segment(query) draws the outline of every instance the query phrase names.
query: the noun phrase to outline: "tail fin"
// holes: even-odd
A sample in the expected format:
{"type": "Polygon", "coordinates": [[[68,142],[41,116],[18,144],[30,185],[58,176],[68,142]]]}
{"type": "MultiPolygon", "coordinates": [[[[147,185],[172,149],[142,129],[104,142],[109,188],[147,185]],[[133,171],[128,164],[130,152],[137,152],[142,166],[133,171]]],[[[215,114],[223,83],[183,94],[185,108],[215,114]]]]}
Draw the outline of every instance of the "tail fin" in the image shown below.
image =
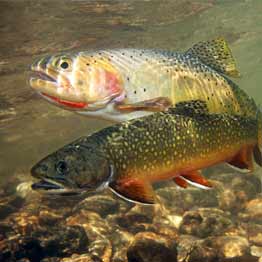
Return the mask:
{"type": "Polygon", "coordinates": [[[253,152],[254,159],[256,163],[260,166],[262,166],[262,154],[261,150],[262,146],[262,114],[261,109],[262,108],[258,107],[257,114],[256,119],[257,117],[258,125],[258,129],[257,127],[258,133],[258,142],[256,146],[254,147],[253,152]]]}
{"type": "Polygon", "coordinates": [[[236,67],[236,64],[231,51],[226,42],[223,38],[218,38],[210,41],[202,42],[200,42],[196,44],[185,53],[193,56],[197,57],[205,64],[209,66],[215,70],[226,75],[233,77],[238,77],[241,75],[240,74],[236,67]]]}

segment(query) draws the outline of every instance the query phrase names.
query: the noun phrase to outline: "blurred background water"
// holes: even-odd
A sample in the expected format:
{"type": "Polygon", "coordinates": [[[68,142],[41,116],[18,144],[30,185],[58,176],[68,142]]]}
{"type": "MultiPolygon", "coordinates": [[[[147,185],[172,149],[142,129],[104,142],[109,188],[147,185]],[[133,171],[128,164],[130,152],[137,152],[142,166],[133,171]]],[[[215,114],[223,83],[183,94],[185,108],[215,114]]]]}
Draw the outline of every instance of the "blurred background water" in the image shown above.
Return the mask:
{"type": "MultiPolygon", "coordinates": [[[[242,76],[236,81],[258,104],[262,104],[262,0],[129,0],[109,0],[105,1],[79,0],[58,0],[54,1],[38,0],[0,0],[0,194],[13,180],[30,181],[29,170],[35,162],[68,142],[106,126],[111,125],[108,121],[89,119],[58,108],[49,104],[34,93],[29,87],[30,67],[32,62],[43,55],[66,51],[87,50],[91,48],[115,48],[119,47],[150,48],[156,48],[180,51],[186,50],[198,41],[208,40],[222,35],[229,43],[242,76]]],[[[206,199],[213,201],[214,194],[209,192],[205,199],[197,193],[194,198],[186,198],[187,191],[183,191],[183,197],[174,204],[179,206],[179,201],[185,210],[193,208],[196,203],[202,206],[218,206],[230,211],[230,219],[234,220],[237,212],[230,209],[242,210],[245,206],[234,206],[243,201],[250,200],[256,196],[254,192],[258,192],[259,183],[250,176],[251,181],[234,182],[235,176],[221,176],[223,191],[216,203],[205,203],[206,199]],[[245,193],[246,198],[240,194],[236,196],[234,192],[247,192],[243,189],[250,190],[254,193],[245,193]],[[227,191],[227,186],[230,182],[235,191],[227,191]]],[[[19,217],[23,223],[30,225],[29,230],[32,230],[35,220],[30,216],[20,213],[19,217]]],[[[104,230],[104,222],[95,215],[92,221],[104,230]]],[[[261,208],[261,200],[250,206],[250,210],[261,208]]],[[[7,208],[5,203],[0,202],[0,210],[15,212],[7,208]]],[[[220,218],[220,211],[210,211],[214,218],[220,218]]],[[[251,229],[257,232],[262,231],[262,225],[251,229]]],[[[136,218],[132,213],[126,227],[136,218]]],[[[11,205],[10,198],[7,206],[23,206],[15,202],[11,205]]],[[[58,214],[53,216],[54,222],[59,216],[59,209],[56,205],[58,214]]],[[[97,208],[101,208],[103,218],[105,205],[101,207],[98,203],[97,208]]],[[[15,224],[21,225],[15,220],[19,213],[14,213],[15,224]]],[[[126,243],[128,238],[126,234],[121,242],[126,243]]],[[[176,221],[176,215],[171,215],[172,221],[176,221]]],[[[211,220],[211,224],[220,224],[215,220],[211,220]]],[[[138,233],[141,228],[131,229],[138,233]]],[[[162,196],[170,197],[165,191],[162,196]]],[[[109,217],[108,222],[113,221],[113,217],[109,217]]],[[[67,220],[73,225],[75,220],[67,220]]],[[[1,252],[1,233],[0,235],[0,256],[1,252]]],[[[204,217],[202,210],[199,216],[204,217]]],[[[196,215],[188,214],[195,219],[196,215]]],[[[35,258],[29,261],[40,261],[35,258]]],[[[144,211],[139,209],[136,214],[144,211]]],[[[203,237],[209,236],[208,231],[203,237]]],[[[169,202],[174,203],[172,197],[169,202]]],[[[118,220],[120,224],[125,222],[118,220]]]]}

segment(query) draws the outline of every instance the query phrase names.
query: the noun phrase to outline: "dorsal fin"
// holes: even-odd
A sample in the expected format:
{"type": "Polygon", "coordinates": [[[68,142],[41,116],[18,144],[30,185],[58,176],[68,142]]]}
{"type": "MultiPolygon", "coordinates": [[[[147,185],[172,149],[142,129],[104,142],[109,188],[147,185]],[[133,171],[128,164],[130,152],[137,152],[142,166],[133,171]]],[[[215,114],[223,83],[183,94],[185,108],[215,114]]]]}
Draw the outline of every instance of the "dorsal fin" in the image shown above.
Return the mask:
{"type": "Polygon", "coordinates": [[[236,64],[231,51],[226,42],[223,38],[219,38],[204,42],[200,42],[196,44],[185,53],[193,56],[197,57],[205,64],[209,66],[215,70],[226,75],[233,77],[238,77],[241,75],[240,74],[236,67],[236,64]]]}
{"type": "Polygon", "coordinates": [[[175,104],[175,107],[169,109],[168,112],[170,113],[184,115],[188,116],[205,115],[209,113],[208,107],[206,102],[201,100],[188,100],[190,101],[186,101],[180,102],[175,104]]]}

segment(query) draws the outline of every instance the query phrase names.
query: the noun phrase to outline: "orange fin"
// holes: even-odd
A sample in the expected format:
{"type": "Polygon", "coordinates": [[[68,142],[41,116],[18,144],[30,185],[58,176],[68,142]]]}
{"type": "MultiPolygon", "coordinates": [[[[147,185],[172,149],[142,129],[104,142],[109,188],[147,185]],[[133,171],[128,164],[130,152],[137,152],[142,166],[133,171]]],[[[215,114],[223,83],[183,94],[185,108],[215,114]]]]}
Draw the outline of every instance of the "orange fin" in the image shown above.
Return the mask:
{"type": "Polygon", "coordinates": [[[179,176],[174,178],[173,177],[173,181],[179,186],[183,188],[187,188],[188,186],[188,185],[187,181],[179,176]]]}
{"type": "Polygon", "coordinates": [[[210,189],[212,186],[212,184],[207,180],[203,177],[199,171],[192,171],[192,172],[180,175],[188,182],[188,183],[197,187],[199,187],[203,189],[210,189]]]}
{"type": "Polygon", "coordinates": [[[109,186],[117,195],[127,200],[132,202],[136,202],[144,204],[154,204],[155,202],[155,195],[151,184],[141,179],[139,179],[130,177],[128,178],[124,178],[110,183],[109,186]]]}
{"type": "Polygon", "coordinates": [[[260,166],[262,166],[262,154],[260,149],[258,145],[256,145],[253,150],[253,154],[255,162],[260,166]]]}
{"type": "Polygon", "coordinates": [[[252,172],[254,170],[253,165],[252,157],[253,151],[253,147],[246,147],[242,149],[241,148],[240,152],[229,161],[227,162],[231,165],[241,169],[247,169],[252,172]]]}
{"type": "Polygon", "coordinates": [[[125,111],[129,112],[138,111],[153,111],[151,112],[167,111],[172,105],[172,103],[169,98],[163,97],[159,97],[153,99],[142,101],[137,103],[129,104],[116,104],[116,109],[120,111],[125,111]]]}

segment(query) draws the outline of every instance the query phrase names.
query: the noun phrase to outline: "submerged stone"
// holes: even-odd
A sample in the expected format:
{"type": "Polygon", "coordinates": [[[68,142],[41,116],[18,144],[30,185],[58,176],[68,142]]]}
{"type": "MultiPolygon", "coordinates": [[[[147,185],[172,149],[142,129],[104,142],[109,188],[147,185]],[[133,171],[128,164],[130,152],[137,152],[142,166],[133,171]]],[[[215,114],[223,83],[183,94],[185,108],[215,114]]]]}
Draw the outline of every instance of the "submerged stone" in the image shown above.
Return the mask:
{"type": "Polygon", "coordinates": [[[127,254],[128,262],[165,262],[169,261],[176,262],[177,260],[177,244],[175,240],[154,233],[148,232],[141,232],[136,235],[134,240],[127,250],[127,254]]]}
{"type": "Polygon", "coordinates": [[[193,211],[189,211],[184,214],[182,222],[178,231],[183,234],[190,234],[198,237],[203,238],[214,235],[221,235],[226,229],[232,225],[232,223],[228,215],[223,211],[216,208],[200,208],[193,211]]]}

